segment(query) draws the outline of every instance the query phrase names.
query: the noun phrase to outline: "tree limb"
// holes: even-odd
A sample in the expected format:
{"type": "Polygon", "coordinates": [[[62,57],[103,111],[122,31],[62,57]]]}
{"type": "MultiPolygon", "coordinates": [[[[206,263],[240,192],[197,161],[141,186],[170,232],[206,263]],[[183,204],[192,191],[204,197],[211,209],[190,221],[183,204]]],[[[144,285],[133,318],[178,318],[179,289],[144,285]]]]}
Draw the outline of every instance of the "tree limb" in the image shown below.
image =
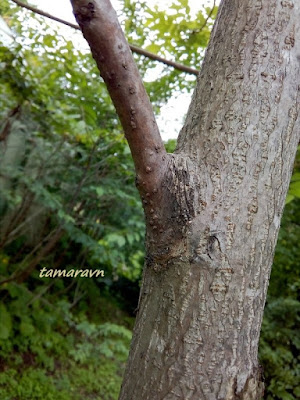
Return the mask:
{"type": "Polygon", "coordinates": [[[118,21],[116,13],[109,0],[71,0],[75,17],[89,45],[102,77],[105,82],[121,122],[131,150],[137,174],[137,185],[142,196],[156,187],[161,178],[166,160],[166,153],[155,119],[152,107],[127,42],[118,21]]]}
{"type": "MultiPolygon", "coordinates": [[[[190,74],[194,75],[198,75],[199,70],[190,67],[180,63],[168,60],[150,52],[129,43],[130,50],[135,53],[146,57],[172,67],[180,71],[190,74]]],[[[52,15],[39,9],[35,7],[30,6],[18,0],[11,0],[16,4],[21,7],[29,10],[44,17],[48,18],[60,23],[64,24],[77,30],[80,30],[80,27],[77,25],[52,15]]]]}
{"type": "Polygon", "coordinates": [[[216,6],[216,0],[214,0],[213,5],[211,8],[211,9],[208,15],[207,16],[207,17],[202,25],[199,29],[196,29],[192,31],[192,34],[199,34],[204,28],[207,24],[209,19],[210,19],[216,6]]]}

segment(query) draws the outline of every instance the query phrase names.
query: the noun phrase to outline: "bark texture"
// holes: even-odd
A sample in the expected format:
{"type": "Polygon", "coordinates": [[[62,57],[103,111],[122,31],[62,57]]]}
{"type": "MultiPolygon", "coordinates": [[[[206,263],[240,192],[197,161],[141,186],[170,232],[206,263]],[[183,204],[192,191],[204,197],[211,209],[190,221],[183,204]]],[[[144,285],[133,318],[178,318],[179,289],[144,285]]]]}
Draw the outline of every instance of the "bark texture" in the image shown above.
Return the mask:
{"type": "Polygon", "coordinates": [[[115,106],[129,144],[135,165],[140,192],[143,195],[154,189],[155,185],[161,180],[166,162],[166,152],[162,142],[149,98],[147,94],[128,45],[117,19],[117,16],[109,0],[71,0],[75,17],[89,45],[102,77],[105,82],[112,100],[115,106]]]}
{"type": "Polygon", "coordinates": [[[155,210],[156,220],[150,216],[147,208],[147,257],[137,319],[131,351],[120,399],[199,400],[260,399],[263,395],[263,384],[257,357],[259,336],[268,283],[279,226],[299,136],[299,101],[300,31],[299,27],[300,5],[298,1],[258,0],[225,0],[221,5],[210,43],[184,127],[181,132],[176,153],[168,158],[168,169],[162,187],[163,206],[155,210]]]}
{"type": "Polygon", "coordinates": [[[132,116],[126,98],[131,99],[130,86],[138,93],[143,93],[139,82],[127,81],[127,65],[131,65],[118,29],[116,44],[99,44],[107,30],[108,39],[113,36],[114,28],[108,24],[101,30],[97,24],[100,14],[108,15],[105,10],[108,0],[86,1],[72,1],[80,25],[107,83],[133,153],[137,171],[137,183],[144,206],[147,226],[146,243],[147,253],[137,319],[128,363],[119,400],[259,400],[263,394],[263,384],[257,357],[259,335],[273,255],[299,135],[300,5],[298,0],[225,0],[221,3],[209,46],[185,124],[181,132],[175,154],[167,156],[162,149],[156,124],[151,127],[152,115],[150,107],[136,98],[132,116]],[[120,49],[120,57],[97,57],[111,51],[117,54],[120,49]],[[89,17],[80,17],[83,3],[89,17]],[[122,85],[123,76],[126,84],[123,93],[118,84],[122,85]],[[115,60],[112,64],[106,64],[105,59],[115,60]]]}

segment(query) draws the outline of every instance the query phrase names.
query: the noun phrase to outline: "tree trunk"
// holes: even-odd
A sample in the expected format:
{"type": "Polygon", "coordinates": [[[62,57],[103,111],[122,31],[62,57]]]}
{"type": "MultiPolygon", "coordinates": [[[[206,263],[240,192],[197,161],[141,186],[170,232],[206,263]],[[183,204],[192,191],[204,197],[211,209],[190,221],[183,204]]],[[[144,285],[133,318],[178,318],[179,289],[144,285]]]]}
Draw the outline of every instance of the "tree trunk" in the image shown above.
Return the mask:
{"type": "Polygon", "coordinates": [[[296,18],[300,17],[290,2],[266,1],[226,1],[222,3],[185,125],[180,135],[176,154],[169,157],[168,172],[164,182],[158,190],[164,194],[163,206],[156,210],[157,222],[147,210],[147,256],[132,347],[120,399],[160,399],[169,400],[208,399],[260,399],[263,394],[263,384],[257,358],[259,336],[271,266],[282,212],[298,140],[295,125],[299,108],[298,99],[299,87],[300,35],[296,38],[296,18]]]}
{"type": "MultiPolygon", "coordinates": [[[[298,113],[300,50],[300,3],[295,0],[223,0],[221,5],[185,124],[180,134],[175,155],[167,155],[161,150],[156,127],[152,130],[149,122],[145,129],[152,140],[146,139],[138,119],[138,100],[135,104],[133,125],[129,94],[118,92],[117,85],[119,72],[113,63],[115,78],[102,74],[111,93],[133,153],[137,171],[137,184],[144,206],[147,226],[146,243],[147,252],[137,318],[129,359],[119,400],[206,400],[259,399],[263,396],[263,382],[257,358],[259,335],[273,255],[299,136],[298,113]],[[127,111],[123,109],[127,102],[127,111]]],[[[93,14],[82,13],[84,0],[73,0],[73,4],[76,16],[100,69],[110,68],[104,62],[105,52],[97,47],[100,35],[99,30],[95,33],[96,21],[103,12],[107,22],[111,12],[104,14],[107,0],[90,2],[85,7],[93,10],[93,14]]],[[[122,55],[116,61],[126,70],[131,68],[122,64],[122,55]]],[[[143,101],[142,113],[146,113],[143,101]]]]}

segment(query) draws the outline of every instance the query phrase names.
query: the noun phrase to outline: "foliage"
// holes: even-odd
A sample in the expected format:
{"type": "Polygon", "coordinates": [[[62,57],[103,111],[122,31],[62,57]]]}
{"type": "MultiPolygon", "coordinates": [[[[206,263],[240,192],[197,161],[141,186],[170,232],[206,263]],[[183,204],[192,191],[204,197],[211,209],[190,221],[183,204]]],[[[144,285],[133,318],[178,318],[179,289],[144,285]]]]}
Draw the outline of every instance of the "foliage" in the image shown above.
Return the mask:
{"type": "MultiPolygon", "coordinates": [[[[2,116],[2,131],[10,122],[6,144],[2,144],[1,179],[4,189],[1,194],[1,210],[6,222],[1,242],[10,254],[17,254],[22,247],[34,247],[38,245],[37,237],[46,238],[54,230],[62,229],[63,237],[57,251],[66,255],[60,260],[60,264],[68,263],[71,246],[78,249],[77,259],[71,262],[87,263],[95,267],[101,263],[111,275],[116,276],[120,273],[137,278],[141,268],[144,229],[141,206],[134,187],[134,171],[130,154],[103,83],[93,84],[97,74],[91,57],[73,50],[72,42],[66,41],[55,32],[50,35],[46,26],[44,36],[24,24],[20,44],[16,43],[8,49],[5,45],[0,48],[1,72],[0,85],[3,93],[0,97],[0,108],[2,116]],[[11,107],[18,104],[21,109],[16,118],[8,117],[11,107]],[[83,77],[82,71],[91,71],[83,77]]],[[[19,259],[12,257],[9,262],[20,269],[19,259]]],[[[51,262],[55,263],[58,255],[52,254],[51,262]]]]}
{"type": "MultiPolygon", "coordinates": [[[[299,245],[300,229],[299,225],[300,211],[300,200],[291,201],[286,207],[283,218],[274,260],[268,293],[267,302],[264,313],[259,351],[261,361],[263,365],[266,382],[266,400],[291,400],[299,398],[300,390],[300,342],[299,338],[300,306],[299,296],[300,280],[299,245]]],[[[297,167],[294,172],[297,173],[297,167]]]]}
{"type": "MultiPolygon", "coordinates": [[[[188,4],[188,0],[175,0],[165,9],[158,5],[152,7],[148,5],[146,1],[130,0],[123,0],[125,13],[128,17],[123,19],[123,26],[129,41],[134,44],[162,57],[199,69],[204,56],[204,52],[208,42],[212,25],[217,13],[217,7],[211,12],[210,8],[202,7],[194,16],[188,4]]],[[[174,91],[190,91],[194,88],[196,77],[188,75],[182,76],[179,71],[146,58],[139,56],[134,56],[144,80],[153,105],[160,106],[162,101],[166,101],[174,91]]]]}
{"type": "Polygon", "coordinates": [[[7,305],[1,304],[0,357],[0,398],[21,400],[44,399],[78,400],[83,398],[104,399],[116,399],[121,382],[122,371],[127,357],[131,334],[129,329],[113,323],[88,322],[84,313],[74,314],[71,310],[71,305],[66,298],[61,298],[54,303],[40,296],[40,287],[32,293],[22,285],[10,284],[0,291],[0,295],[7,305]],[[9,353],[11,358],[8,363],[3,362],[9,353]]]}
{"type": "MultiPolygon", "coordinates": [[[[142,268],[144,227],[142,210],[134,185],[134,172],[129,150],[109,98],[91,57],[84,51],[79,51],[54,28],[49,28],[41,17],[28,17],[3,0],[0,9],[17,38],[13,44],[0,46],[0,148],[1,155],[0,234],[0,280],[5,280],[31,267],[29,279],[24,283],[8,282],[0,286],[0,398],[6,400],[68,400],[91,399],[111,400],[117,398],[131,334],[132,318],[137,301],[138,285],[142,268]],[[105,269],[105,277],[91,280],[39,278],[40,268],[79,268],[84,267],[105,269]],[[53,247],[46,251],[52,239],[53,247]]],[[[299,187],[299,159],[298,155],[278,242],[261,335],[260,357],[266,378],[268,400],[291,400],[299,397],[299,338],[296,333],[299,322],[299,187]]],[[[146,2],[124,0],[123,25],[131,42],[164,56],[195,67],[200,66],[208,39],[214,13],[206,26],[199,30],[210,12],[205,8],[193,18],[186,0],[176,0],[165,13],[158,7],[150,9],[146,2]]],[[[177,90],[192,90],[194,78],[180,77],[180,73],[139,56],[135,56],[156,111],[177,90]]],[[[173,139],[165,147],[172,153],[176,143],[173,139]]]]}
{"type": "Polygon", "coordinates": [[[287,204],[293,200],[295,199],[299,199],[300,197],[300,146],[298,146],[293,174],[291,180],[290,186],[289,187],[289,191],[287,196],[286,203],[287,204]]]}
{"type": "MultiPolygon", "coordinates": [[[[0,137],[1,167],[0,182],[2,188],[0,196],[0,280],[9,281],[0,285],[0,399],[75,400],[85,398],[108,400],[117,398],[131,334],[132,319],[125,310],[132,314],[137,305],[138,287],[143,259],[144,224],[141,206],[134,185],[134,170],[129,150],[107,92],[90,55],[83,50],[75,49],[71,41],[64,38],[53,25],[50,29],[41,17],[28,17],[28,13],[19,11],[6,0],[0,4],[0,11],[12,30],[15,39],[10,45],[0,44],[0,137]],[[76,278],[71,283],[66,279],[39,278],[39,270],[43,268],[100,268],[105,270],[105,277],[91,280],[76,278]]],[[[149,80],[147,87],[156,111],[180,83],[179,74],[165,68],[162,78],[156,82],[149,80]]],[[[131,12],[137,3],[126,2],[123,14],[128,16],[126,27],[128,33],[139,25],[138,31],[145,35],[136,41],[144,41],[146,30],[139,19],[129,24],[131,12]]],[[[157,64],[139,58],[142,74],[157,64]]],[[[175,47],[172,56],[177,57],[175,47]]]]}

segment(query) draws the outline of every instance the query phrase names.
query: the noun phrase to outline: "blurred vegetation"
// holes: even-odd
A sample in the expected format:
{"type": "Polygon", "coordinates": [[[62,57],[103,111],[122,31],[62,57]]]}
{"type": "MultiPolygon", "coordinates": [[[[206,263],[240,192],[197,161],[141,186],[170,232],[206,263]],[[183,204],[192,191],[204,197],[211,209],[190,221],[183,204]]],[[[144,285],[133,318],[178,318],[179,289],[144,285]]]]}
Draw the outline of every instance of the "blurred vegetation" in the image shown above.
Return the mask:
{"type": "MultiPolygon", "coordinates": [[[[0,13],[12,31],[14,38],[10,43],[0,42],[0,317],[0,400],[69,400],[90,399],[108,400],[117,399],[128,351],[137,303],[143,259],[144,226],[142,209],[134,183],[135,174],[129,150],[107,92],[88,51],[76,48],[60,32],[58,27],[17,8],[7,0],[0,4],[0,13]],[[41,278],[38,273],[42,268],[71,269],[100,269],[105,271],[105,278],[41,278]]],[[[260,352],[267,384],[267,399],[291,400],[299,397],[299,291],[299,162],[298,158],[280,233],[263,324],[260,352]]],[[[210,10],[205,8],[193,18],[186,0],[176,0],[166,13],[158,8],[150,9],[145,2],[124,0],[121,20],[131,42],[166,57],[195,67],[200,66],[209,37],[212,19],[201,29],[210,10]]],[[[156,113],[175,91],[193,90],[195,78],[135,55],[156,113]]],[[[173,152],[176,141],[171,139],[166,145],[168,151],[173,152]]],[[[73,31],[74,42],[82,35],[73,31]]]]}
{"type": "MultiPolygon", "coordinates": [[[[300,323],[300,298],[299,294],[300,284],[300,260],[299,256],[300,244],[300,199],[295,199],[286,205],[282,221],[273,265],[262,327],[259,351],[260,361],[263,366],[267,388],[265,398],[269,400],[276,399],[291,400],[300,398],[300,337],[299,333],[300,323]]],[[[299,158],[297,168],[299,167],[299,158]]]]}

